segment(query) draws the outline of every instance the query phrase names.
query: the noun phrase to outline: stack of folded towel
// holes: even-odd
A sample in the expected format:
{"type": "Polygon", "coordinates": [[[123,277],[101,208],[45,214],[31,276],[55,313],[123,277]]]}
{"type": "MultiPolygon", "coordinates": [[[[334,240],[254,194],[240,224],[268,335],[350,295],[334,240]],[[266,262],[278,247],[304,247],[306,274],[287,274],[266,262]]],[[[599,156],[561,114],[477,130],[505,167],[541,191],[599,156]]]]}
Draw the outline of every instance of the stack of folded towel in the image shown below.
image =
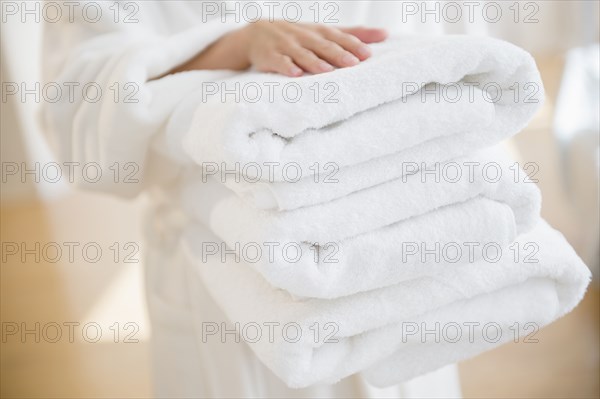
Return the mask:
{"type": "Polygon", "coordinates": [[[582,299],[590,273],[561,235],[539,219],[540,193],[523,171],[492,146],[523,128],[543,101],[543,88],[532,56],[508,43],[486,38],[447,36],[395,39],[373,46],[374,56],[356,67],[291,80],[269,74],[247,73],[230,77],[224,82],[281,87],[291,82],[303,94],[294,102],[262,97],[256,101],[232,96],[207,99],[204,92],[191,95],[171,121],[171,132],[186,126],[182,148],[201,167],[189,173],[181,202],[197,222],[186,230],[186,250],[205,286],[233,323],[292,326],[299,331],[247,342],[258,357],[292,388],[336,381],[360,371],[376,386],[392,385],[526,335],[570,311],[582,299]],[[315,88],[329,85],[335,89],[334,101],[315,101],[315,88]]]}

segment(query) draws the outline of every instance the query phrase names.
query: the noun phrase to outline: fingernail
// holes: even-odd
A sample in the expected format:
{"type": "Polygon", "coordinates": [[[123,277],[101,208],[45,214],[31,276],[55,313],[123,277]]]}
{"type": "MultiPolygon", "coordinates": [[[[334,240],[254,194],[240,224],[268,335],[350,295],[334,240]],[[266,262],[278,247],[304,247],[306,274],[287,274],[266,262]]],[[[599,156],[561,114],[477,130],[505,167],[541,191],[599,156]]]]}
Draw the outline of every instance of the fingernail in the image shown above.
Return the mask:
{"type": "Polygon", "coordinates": [[[348,54],[347,54],[343,56],[342,61],[344,64],[350,66],[358,64],[360,62],[358,58],[357,59],[354,55],[348,54]]]}
{"type": "Polygon", "coordinates": [[[299,68],[295,66],[294,66],[290,68],[290,74],[294,76],[300,76],[302,74],[302,70],[299,68]]]}
{"type": "Polygon", "coordinates": [[[364,58],[370,57],[372,53],[371,52],[370,48],[366,46],[362,46],[357,49],[357,51],[358,55],[364,58]]]}
{"type": "Polygon", "coordinates": [[[329,72],[333,70],[334,68],[333,66],[326,62],[322,61],[318,64],[319,71],[320,70],[324,72],[329,72]]]}

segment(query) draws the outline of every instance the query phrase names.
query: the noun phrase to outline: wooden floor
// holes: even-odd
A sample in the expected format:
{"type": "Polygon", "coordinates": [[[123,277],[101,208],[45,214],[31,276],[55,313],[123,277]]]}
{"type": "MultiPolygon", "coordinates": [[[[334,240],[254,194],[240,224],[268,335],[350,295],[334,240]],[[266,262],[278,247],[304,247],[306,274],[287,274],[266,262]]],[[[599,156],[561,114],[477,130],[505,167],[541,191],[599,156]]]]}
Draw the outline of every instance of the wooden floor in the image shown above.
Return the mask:
{"type": "MultiPolygon", "coordinates": [[[[30,255],[24,263],[15,255],[3,260],[0,277],[2,336],[0,363],[1,398],[82,397],[149,397],[150,393],[148,339],[151,334],[144,309],[141,265],[113,261],[109,247],[114,243],[141,243],[138,225],[141,217],[139,204],[85,193],[75,193],[44,204],[32,203],[4,206],[0,209],[1,242],[28,243],[96,242],[108,254],[95,264],[78,258],[73,263],[63,259],[55,264],[43,259],[37,262],[30,255]],[[45,342],[44,336],[55,336],[49,327],[38,344],[34,335],[8,335],[8,328],[23,324],[32,329],[36,321],[41,323],[40,331],[51,323],[79,322],[79,328],[87,323],[97,323],[103,334],[97,343],[86,342],[77,328],[73,343],[68,342],[68,329],[63,327],[63,337],[56,343],[45,342]],[[130,321],[140,329],[135,335],[138,343],[125,343],[123,326],[130,321]],[[114,342],[114,322],[119,323],[118,343],[114,342]]],[[[460,364],[461,378],[465,397],[516,398],[600,398],[600,343],[599,299],[598,284],[594,283],[580,306],[571,313],[537,333],[538,343],[508,344],[460,364]]],[[[560,59],[547,59],[540,63],[550,98],[549,104],[529,129],[510,144],[524,159],[540,161],[546,174],[541,184],[544,195],[544,216],[572,240],[577,240],[577,227],[568,211],[557,173],[556,146],[550,132],[549,122],[562,65],[560,59]]]]}
{"type": "Polygon", "coordinates": [[[50,254],[38,262],[30,255],[23,263],[18,256],[7,256],[1,267],[0,284],[0,312],[4,330],[7,323],[25,324],[26,329],[34,329],[36,321],[40,323],[40,342],[36,343],[34,333],[22,337],[20,333],[4,336],[1,345],[0,368],[1,398],[19,398],[150,397],[148,338],[150,334],[144,306],[141,264],[116,263],[109,247],[114,243],[139,242],[139,208],[131,204],[87,193],[80,193],[45,205],[29,204],[1,208],[1,242],[26,242],[30,249],[38,242],[43,245],[51,242],[61,244],[66,242],[97,243],[104,252],[98,263],[87,262],[80,251],[74,251],[73,263],[64,253],[59,263],[48,262],[56,255],[50,254]],[[134,337],[140,341],[136,343],[124,343],[127,334],[134,330],[123,328],[127,322],[135,323],[139,330],[134,337]],[[63,336],[55,343],[51,343],[56,334],[49,323],[59,323],[63,336]],[[73,342],[69,342],[69,323],[80,323],[73,327],[73,342]],[[97,342],[87,342],[96,340],[96,325],[103,334],[97,342]],[[83,328],[89,323],[97,323],[87,329],[84,337],[83,328]]]}

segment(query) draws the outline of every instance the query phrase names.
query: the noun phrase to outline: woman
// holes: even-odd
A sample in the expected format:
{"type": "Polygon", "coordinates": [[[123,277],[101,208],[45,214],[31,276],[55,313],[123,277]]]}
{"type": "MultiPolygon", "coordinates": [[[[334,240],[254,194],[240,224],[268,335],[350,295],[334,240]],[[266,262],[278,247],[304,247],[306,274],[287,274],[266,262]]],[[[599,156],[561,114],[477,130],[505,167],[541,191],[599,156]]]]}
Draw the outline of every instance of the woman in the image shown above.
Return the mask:
{"type": "MultiPolygon", "coordinates": [[[[189,83],[193,76],[181,72],[224,69],[241,71],[249,68],[295,77],[308,73],[326,73],[336,68],[352,67],[370,57],[369,44],[386,40],[386,30],[373,28],[338,28],[338,23],[357,24],[382,17],[380,22],[394,21],[386,11],[395,11],[398,6],[364,2],[289,3],[273,2],[263,4],[236,2],[86,2],[66,19],[66,9],[60,21],[47,23],[45,38],[46,80],[67,87],[76,87],[71,96],[61,96],[60,100],[46,105],[45,114],[48,128],[56,141],[61,161],[99,164],[103,176],[98,179],[84,179],[79,183],[88,188],[128,197],[144,192],[153,198],[147,220],[147,295],[153,330],[154,383],[157,397],[448,397],[460,395],[455,369],[450,367],[396,387],[377,389],[368,385],[358,374],[335,385],[324,385],[298,390],[289,389],[256,358],[247,346],[232,339],[206,341],[202,333],[204,324],[227,321],[198,280],[190,276],[190,265],[179,249],[179,236],[188,219],[177,203],[177,195],[185,184],[185,170],[196,167],[182,154],[177,136],[165,128],[176,105],[197,87],[189,83]]],[[[194,72],[201,81],[201,72],[194,72]]]]}

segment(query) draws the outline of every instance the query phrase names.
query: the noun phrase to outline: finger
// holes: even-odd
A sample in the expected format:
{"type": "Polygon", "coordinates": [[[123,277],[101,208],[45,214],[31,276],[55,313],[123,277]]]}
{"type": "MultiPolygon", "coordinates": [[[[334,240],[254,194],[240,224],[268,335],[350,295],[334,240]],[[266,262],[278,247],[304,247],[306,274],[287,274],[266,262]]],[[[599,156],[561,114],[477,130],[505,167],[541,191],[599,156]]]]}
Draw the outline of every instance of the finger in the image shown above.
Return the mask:
{"type": "Polygon", "coordinates": [[[302,45],[313,52],[320,58],[337,67],[346,67],[353,66],[359,63],[360,61],[355,55],[341,47],[339,44],[324,38],[320,35],[314,34],[305,35],[300,39],[302,45]]]}
{"type": "Polygon", "coordinates": [[[354,27],[352,28],[341,28],[340,30],[344,32],[352,35],[356,37],[365,43],[374,43],[384,41],[388,36],[387,31],[383,29],[358,27],[354,27]]]}
{"type": "Polygon", "coordinates": [[[329,72],[335,68],[332,65],[323,60],[318,57],[315,53],[308,49],[298,45],[297,45],[290,48],[288,48],[286,54],[290,56],[295,64],[306,71],[315,74],[329,72]]]}
{"type": "Polygon", "coordinates": [[[259,71],[266,72],[273,72],[281,74],[285,76],[292,77],[298,77],[303,74],[303,70],[294,63],[290,56],[278,53],[275,53],[263,60],[260,64],[256,64],[255,66],[259,71]]]}
{"type": "Polygon", "coordinates": [[[366,59],[372,55],[371,51],[367,45],[363,43],[360,39],[353,35],[344,32],[338,29],[332,28],[321,31],[325,38],[338,44],[343,48],[348,51],[354,54],[361,61],[366,59]]]}

